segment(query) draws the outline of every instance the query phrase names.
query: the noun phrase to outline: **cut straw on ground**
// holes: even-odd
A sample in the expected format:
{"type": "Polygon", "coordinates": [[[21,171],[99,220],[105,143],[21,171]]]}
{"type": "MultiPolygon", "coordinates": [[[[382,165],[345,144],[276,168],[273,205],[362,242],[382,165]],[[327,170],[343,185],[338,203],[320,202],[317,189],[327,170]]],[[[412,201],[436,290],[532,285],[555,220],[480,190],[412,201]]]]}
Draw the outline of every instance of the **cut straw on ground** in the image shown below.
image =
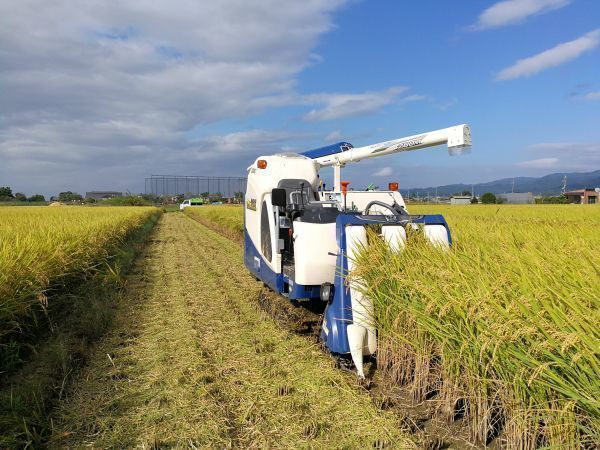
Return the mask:
{"type": "Polygon", "coordinates": [[[391,414],[379,411],[373,406],[367,393],[354,386],[353,377],[334,368],[332,362],[313,344],[280,328],[256,306],[261,286],[243,270],[240,246],[180,214],[166,214],[159,225],[155,242],[150,245],[134,279],[130,283],[126,299],[119,307],[119,319],[115,329],[99,347],[91,364],[82,374],[55,417],[56,431],[53,442],[57,447],[68,446],[122,447],[141,446],[244,448],[284,447],[289,448],[361,448],[386,445],[392,448],[412,448],[412,444],[401,431],[397,419],[391,414]]]}

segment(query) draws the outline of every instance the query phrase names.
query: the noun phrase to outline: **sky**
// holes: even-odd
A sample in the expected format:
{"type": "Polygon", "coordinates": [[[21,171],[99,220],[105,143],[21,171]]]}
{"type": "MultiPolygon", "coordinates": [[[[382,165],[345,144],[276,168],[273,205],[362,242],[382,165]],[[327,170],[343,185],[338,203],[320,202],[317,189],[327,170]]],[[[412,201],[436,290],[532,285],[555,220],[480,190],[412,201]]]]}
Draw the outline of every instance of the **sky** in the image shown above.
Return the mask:
{"type": "MultiPolygon", "coordinates": [[[[451,158],[443,146],[374,159],[346,166],[342,174],[356,187],[398,181],[402,188],[435,186],[459,182],[474,183],[515,176],[539,176],[554,172],[580,172],[600,169],[600,2],[596,0],[410,1],[380,0],[245,0],[152,2],[143,0],[101,1],[0,0],[0,186],[11,186],[14,192],[53,194],[64,191],[114,190],[143,193],[145,177],[157,174],[243,176],[256,157],[284,151],[300,152],[342,140],[360,146],[464,123],[470,124],[474,143],[470,155],[451,158]]],[[[330,180],[329,168],[322,175],[330,180]]]]}

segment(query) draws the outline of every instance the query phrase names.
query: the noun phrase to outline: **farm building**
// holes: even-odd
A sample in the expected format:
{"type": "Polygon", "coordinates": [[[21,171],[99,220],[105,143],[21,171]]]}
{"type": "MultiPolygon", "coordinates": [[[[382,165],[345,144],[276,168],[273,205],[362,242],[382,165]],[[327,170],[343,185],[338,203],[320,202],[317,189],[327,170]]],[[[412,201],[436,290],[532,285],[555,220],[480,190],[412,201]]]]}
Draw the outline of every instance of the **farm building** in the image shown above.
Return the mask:
{"type": "Polygon", "coordinates": [[[599,204],[598,198],[600,194],[599,190],[589,189],[582,189],[565,192],[564,195],[568,198],[569,203],[578,204],[599,204]]]}
{"type": "Polygon", "coordinates": [[[471,202],[471,196],[451,196],[450,199],[450,204],[455,205],[459,205],[470,204],[471,202]]]}
{"type": "Polygon", "coordinates": [[[123,196],[122,192],[110,191],[92,191],[90,192],[86,192],[85,198],[87,199],[102,200],[108,199],[116,197],[121,197],[123,196]]]}
{"type": "Polygon", "coordinates": [[[497,194],[496,197],[501,200],[505,203],[510,204],[532,204],[535,202],[533,194],[530,192],[526,193],[509,193],[497,194]]]}

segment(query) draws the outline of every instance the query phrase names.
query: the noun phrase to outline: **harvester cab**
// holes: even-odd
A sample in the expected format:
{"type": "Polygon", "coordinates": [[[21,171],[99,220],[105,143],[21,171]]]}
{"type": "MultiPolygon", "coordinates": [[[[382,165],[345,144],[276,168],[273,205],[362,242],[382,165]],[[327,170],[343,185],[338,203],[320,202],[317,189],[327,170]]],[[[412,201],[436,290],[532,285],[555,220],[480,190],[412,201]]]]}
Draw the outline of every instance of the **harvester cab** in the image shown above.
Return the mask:
{"type": "Polygon", "coordinates": [[[326,347],[334,354],[350,354],[356,367],[358,376],[364,379],[363,356],[375,353],[377,344],[372,301],[362,294],[356,281],[347,280],[348,274],[353,270],[357,254],[367,243],[367,226],[380,225],[382,237],[394,251],[400,251],[406,245],[408,228],[420,231],[435,245],[447,248],[451,245],[450,229],[442,215],[410,215],[396,183],[390,183],[388,190],[348,191],[348,182],[341,181],[341,169],[346,164],[369,158],[447,143],[450,154],[460,154],[471,146],[470,130],[466,124],[358,148],[344,142],[298,154],[286,153],[260,157],[249,167],[244,212],[244,262],[250,272],[276,292],[293,300],[320,299],[326,303],[320,336],[326,347]],[[332,165],[334,172],[334,184],[331,192],[321,189],[319,169],[332,165]]]}

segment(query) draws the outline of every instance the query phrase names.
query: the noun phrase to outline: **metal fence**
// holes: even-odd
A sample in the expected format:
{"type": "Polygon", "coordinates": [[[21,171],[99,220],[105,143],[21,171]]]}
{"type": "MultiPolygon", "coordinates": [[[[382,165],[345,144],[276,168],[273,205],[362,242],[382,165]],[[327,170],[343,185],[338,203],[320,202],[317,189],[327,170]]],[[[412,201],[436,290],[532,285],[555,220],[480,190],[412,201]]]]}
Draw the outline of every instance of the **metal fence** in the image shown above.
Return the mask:
{"type": "Polygon", "coordinates": [[[160,196],[165,195],[199,195],[206,192],[210,194],[215,194],[219,193],[224,197],[234,197],[237,192],[245,193],[247,177],[225,177],[203,176],[188,176],[166,175],[153,175],[149,178],[145,178],[145,193],[152,194],[160,196]]]}

